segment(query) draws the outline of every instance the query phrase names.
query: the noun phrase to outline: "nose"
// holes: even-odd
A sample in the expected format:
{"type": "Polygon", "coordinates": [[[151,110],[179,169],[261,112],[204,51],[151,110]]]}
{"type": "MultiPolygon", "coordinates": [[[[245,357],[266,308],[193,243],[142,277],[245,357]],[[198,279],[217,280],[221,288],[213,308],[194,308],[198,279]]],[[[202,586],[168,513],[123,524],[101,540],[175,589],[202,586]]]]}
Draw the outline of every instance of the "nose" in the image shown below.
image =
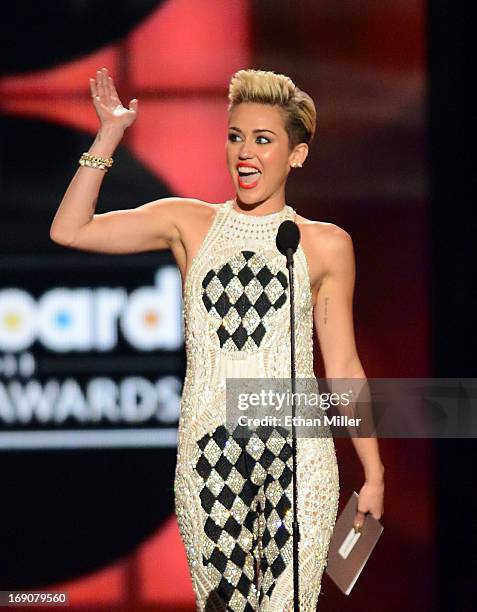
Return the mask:
{"type": "Polygon", "coordinates": [[[250,158],[254,156],[254,152],[253,145],[251,142],[246,139],[242,142],[242,143],[239,150],[239,158],[242,159],[246,159],[250,158]]]}

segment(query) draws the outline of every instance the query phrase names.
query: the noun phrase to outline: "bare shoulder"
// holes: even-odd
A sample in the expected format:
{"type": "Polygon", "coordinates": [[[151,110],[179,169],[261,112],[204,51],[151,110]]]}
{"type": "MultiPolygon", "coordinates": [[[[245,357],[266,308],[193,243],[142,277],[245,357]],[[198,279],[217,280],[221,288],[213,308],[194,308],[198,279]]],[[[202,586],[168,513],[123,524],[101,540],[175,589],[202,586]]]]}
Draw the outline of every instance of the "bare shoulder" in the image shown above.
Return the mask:
{"type": "Polygon", "coordinates": [[[205,214],[203,215],[211,214],[219,208],[221,204],[213,203],[198,199],[194,198],[175,198],[180,201],[180,203],[184,211],[190,213],[205,214]]]}
{"type": "Polygon", "coordinates": [[[202,233],[202,228],[208,226],[220,205],[193,198],[177,197],[166,197],[154,201],[146,206],[153,208],[152,209],[158,224],[167,221],[170,233],[169,244],[176,256],[180,258],[180,251],[187,249],[188,243],[194,241],[196,233],[202,233]]]}
{"type": "Polygon", "coordinates": [[[303,231],[315,243],[325,243],[327,246],[337,248],[351,242],[351,236],[347,231],[334,223],[321,221],[311,220],[297,214],[296,219],[301,232],[303,231]]]}
{"type": "Polygon", "coordinates": [[[333,223],[320,221],[311,220],[297,214],[296,220],[299,226],[303,244],[310,255],[310,257],[322,263],[321,275],[325,275],[338,265],[352,263],[354,255],[352,238],[350,234],[343,228],[333,223]]]}
{"type": "Polygon", "coordinates": [[[177,197],[167,197],[155,201],[153,204],[157,209],[167,209],[168,213],[172,215],[175,222],[186,221],[190,222],[200,218],[206,218],[214,213],[220,206],[220,204],[211,203],[201,200],[193,198],[177,197]]]}

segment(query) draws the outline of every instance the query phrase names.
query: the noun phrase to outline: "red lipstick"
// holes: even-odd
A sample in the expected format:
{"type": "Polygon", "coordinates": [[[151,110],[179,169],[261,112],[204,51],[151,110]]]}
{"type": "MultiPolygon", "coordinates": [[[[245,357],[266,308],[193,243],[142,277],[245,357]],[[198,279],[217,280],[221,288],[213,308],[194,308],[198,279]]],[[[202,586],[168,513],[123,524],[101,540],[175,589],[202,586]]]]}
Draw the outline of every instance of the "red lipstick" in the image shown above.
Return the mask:
{"type": "Polygon", "coordinates": [[[260,178],[261,172],[259,168],[255,165],[249,162],[239,162],[236,167],[238,172],[240,171],[240,167],[252,168],[258,171],[259,173],[257,180],[252,183],[248,183],[243,181],[239,173],[238,177],[238,182],[240,187],[244,189],[250,189],[255,187],[258,183],[260,178]]]}

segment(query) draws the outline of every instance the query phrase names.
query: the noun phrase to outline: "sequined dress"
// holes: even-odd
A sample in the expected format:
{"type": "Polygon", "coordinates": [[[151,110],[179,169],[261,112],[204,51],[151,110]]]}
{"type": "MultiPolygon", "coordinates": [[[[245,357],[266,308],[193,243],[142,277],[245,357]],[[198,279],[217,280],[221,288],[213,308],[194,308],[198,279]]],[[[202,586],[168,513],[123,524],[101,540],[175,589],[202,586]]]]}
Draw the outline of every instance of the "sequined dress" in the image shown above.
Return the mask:
{"type": "MultiPolygon", "coordinates": [[[[285,257],[278,251],[275,242],[278,227],[284,219],[295,220],[295,210],[287,204],[280,212],[262,216],[239,213],[230,199],[218,207],[211,226],[184,280],[183,310],[187,365],[180,407],[177,461],[175,475],[175,509],[181,536],[185,547],[198,611],[242,611],[280,612],[293,610],[292,475],[291,437],[253,435],[247,440],[237,440],[226,426],[225,411],[226,378],[290,378],[290,340],[288,274],[285,257]]],[[[339,478],[334,442],[331,436],[298,439],[297,443],[300,583],[300,611],[315,612],[330,539],[338,510],[339,478]]],[[[294,258],[296,357],[296,377],[314,378],[312,297],[307,262],[300,243],[294,258]]]]}

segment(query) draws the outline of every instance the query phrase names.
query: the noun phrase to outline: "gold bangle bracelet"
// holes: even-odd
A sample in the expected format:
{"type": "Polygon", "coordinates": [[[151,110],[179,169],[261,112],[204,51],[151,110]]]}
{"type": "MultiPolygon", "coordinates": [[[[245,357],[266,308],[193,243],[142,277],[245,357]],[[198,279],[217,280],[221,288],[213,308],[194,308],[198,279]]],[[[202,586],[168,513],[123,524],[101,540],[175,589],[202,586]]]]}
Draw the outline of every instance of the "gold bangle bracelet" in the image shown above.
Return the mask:
{"type": "Polygon", "coordinates": [[[98,156],[92,155],[86,152],[81,155],[79,162],[80,165],[99,169],[107,172],[113,163],[113,158],[105,158],[98,156]]]}

